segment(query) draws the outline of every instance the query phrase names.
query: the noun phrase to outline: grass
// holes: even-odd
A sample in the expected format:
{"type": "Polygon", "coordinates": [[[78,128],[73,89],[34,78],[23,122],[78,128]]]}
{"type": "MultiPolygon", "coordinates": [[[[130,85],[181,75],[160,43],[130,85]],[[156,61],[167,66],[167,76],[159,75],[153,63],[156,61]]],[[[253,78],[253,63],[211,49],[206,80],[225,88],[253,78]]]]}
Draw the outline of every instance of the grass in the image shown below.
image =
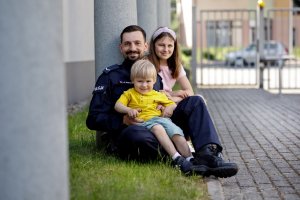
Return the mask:
{"type": "Polygon", "coordinates": [[[95,132],[87,129],[85,125],[85,121],[87,113],[87,107],[84,110],[68,116],[70,168],[70,199],[77,200],[93,199],[97,200],[101,199],[108,200],[130,200],[134,199],[143,200],[177,200],[208,199],[207,187],[202,178],[197,176],[192,176],[188,177],[181,175],[179,171],[162,161],[157,161],[149,163],[141,163],[133,161],[123,161],[112,155],[107,155],[104,151],[96,149],[95,144],[95,132]]]}

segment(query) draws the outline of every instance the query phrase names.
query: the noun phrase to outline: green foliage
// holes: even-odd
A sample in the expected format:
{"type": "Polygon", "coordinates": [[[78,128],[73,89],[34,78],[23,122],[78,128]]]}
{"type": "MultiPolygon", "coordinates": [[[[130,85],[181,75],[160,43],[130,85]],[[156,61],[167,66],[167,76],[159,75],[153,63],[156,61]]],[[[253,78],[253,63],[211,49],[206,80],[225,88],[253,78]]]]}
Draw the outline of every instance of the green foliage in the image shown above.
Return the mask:
{"type": "Polygon", "coordinates": [[[293,52],[293,56],[294,54],[295,58],[298,58],[299,60],[300,56],[300,47],[294,47],[293,52]]]}
{"type": "Polygon", "coordinates": [[[185,47],[187,48],[182,48],[182,54],[188,56],[192,56],[192,50],[193,49],[189,48],[185,47]]]}
{"type": "MultiPolygon", "coordinates": [[[[202,59],[205,60],[223,61],[225,60],[225,56],[227,53],[241,49],[241,47],[233,47],[229,46],[227,47],[221,47],[203,48],[202,51],[202,59]]],[[[200,52],[201,54],[200,48],[198,48],[197,60],[199,63],[200,59],[200,52]]]]}
{"type": "Polygon", "coordinates": [[[216,58],[214,54],[208,51],[204,51],[206,52],[203,52],[203,58],[209,60],[215,60],[216,58]]]}
{"type": "Polygon", "coordinates": [[[201,178],[197,176],[185,177],[179,171],[163,161],[159,161],[147,163],[141,163],[133,161],[123,161],[112,155],[108,155],[103,151],[96,149],[95,142],[95,132],[87,129],[85,125],[85,121],[87,114],[87,107],[84,110],[68,117],[70,168],[70,175],[71,199],[76,200],[94,199],[97,200],[101,199],[110,200],[127,200],[136,199],[151,200],[155,199],[170,200],[208,199],[206,185],[201,178]]]}

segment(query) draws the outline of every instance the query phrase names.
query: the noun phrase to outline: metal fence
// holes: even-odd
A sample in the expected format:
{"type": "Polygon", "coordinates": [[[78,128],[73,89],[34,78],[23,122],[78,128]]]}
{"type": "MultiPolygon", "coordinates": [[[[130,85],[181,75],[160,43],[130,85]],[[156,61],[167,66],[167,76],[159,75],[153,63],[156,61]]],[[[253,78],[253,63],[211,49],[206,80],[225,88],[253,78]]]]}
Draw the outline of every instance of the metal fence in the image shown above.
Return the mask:
{"type": "Polygon", "coordinates": [[[291,90],[300,89],[300,9],[295,8],[293,9],[271,9],[267,10],[267,32],[267,41],[274,40],[279,42],[283,44],[286,49],[288,53],[287,57],[283,61],[281,66],[274,67],[269,64],[264,72],[264,84],[267,89],[273,90],[277,90],[280,92],[283,90],[291,90]]]}
{"type": "Polygon", "coordinates": [[[300,67],[299,63],[300,55],[300,13],[299,9],[277,9],[267,10],[266,15],[261,23],[260,15],[254,10],[203,10],[197,14],[194,7],[193,12],[193,45],[193,64],[193,79],[194,83],[201,87],[263,87],[266,89],[274,89],[278,90],[287,89],[300,89],[300,67]],[[280,51],[274,55],[273,45],[282,46],[282,51],[287,51],[286,55],[282,56],[280,51]],[[264,44],[263,51],[266,59],[258,53],[260,43],[264,44]],[[259,37],[260,31],[263,31],[263,35],[259,37]]]}

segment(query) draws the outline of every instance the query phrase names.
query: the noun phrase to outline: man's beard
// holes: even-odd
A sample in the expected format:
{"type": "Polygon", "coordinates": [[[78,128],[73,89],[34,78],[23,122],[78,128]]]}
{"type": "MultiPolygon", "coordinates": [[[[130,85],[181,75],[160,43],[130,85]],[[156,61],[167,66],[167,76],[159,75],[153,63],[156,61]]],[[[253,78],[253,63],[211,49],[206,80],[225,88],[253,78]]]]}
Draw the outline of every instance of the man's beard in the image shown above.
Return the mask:
{"type": "Polygon", "coordinates": [[[134,61],[142,57],[141,54],[141,52],[139,51],[130,51],[126,52],[126,59],[129,60],[133,60],[134,61]],[[138,55],[136,56],[135,54],[134,56],[133,58],[131,55],[128,55],[133,53],[138,55]]]}

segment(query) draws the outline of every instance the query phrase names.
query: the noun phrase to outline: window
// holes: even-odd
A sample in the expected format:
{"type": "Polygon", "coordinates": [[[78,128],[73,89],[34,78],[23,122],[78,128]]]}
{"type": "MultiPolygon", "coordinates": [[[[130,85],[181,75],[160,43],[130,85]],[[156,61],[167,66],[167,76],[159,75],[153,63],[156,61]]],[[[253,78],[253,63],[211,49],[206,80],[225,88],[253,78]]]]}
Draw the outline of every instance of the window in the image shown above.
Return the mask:
{"type": "Polygon", "coordinates": [[[231,45],[232,22],[230,21],[207,21],[206,25],[207,35],[207,46],[210,47],[222,47],[231,45]]]}

